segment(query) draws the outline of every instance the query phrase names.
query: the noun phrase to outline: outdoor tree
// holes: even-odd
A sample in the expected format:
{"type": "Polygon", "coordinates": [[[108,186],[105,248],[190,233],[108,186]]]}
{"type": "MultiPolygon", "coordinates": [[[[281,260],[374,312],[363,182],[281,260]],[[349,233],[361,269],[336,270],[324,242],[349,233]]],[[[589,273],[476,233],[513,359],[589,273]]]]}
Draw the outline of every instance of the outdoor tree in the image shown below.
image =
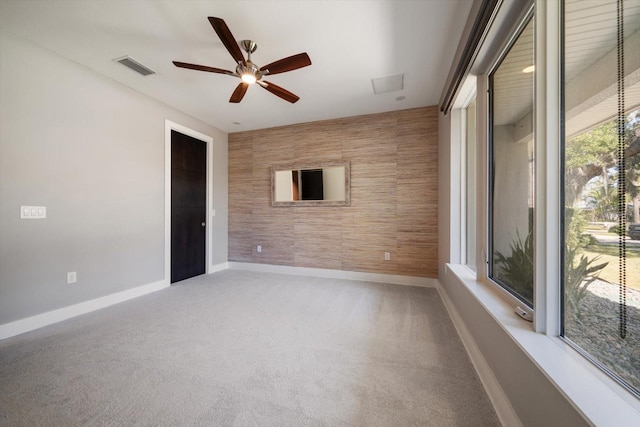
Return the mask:
{"type": "Polygon", "coordinates": [[[607,197],[609,188],[609,169],[616,164],[617,132],[615,121],[610,121],[574,137],[567,141],[566,148],[566,179],[565,196],[567,206],[572,206],[578,201],[586,184],[595,177],[602,176],[603,196],[607,197]]]}
{"type": "MultiPolygon", "coordinates": [[[[567,206],[574,206],[581,198],[586,185],[596,177],[600,178],[600,186],[591,190],[588,196],[591,200],[596,210],[594,220],[615,220],[610,214],[613,210],[617,210],[617,196],[616,175],[618,138],[616,120],[614,119],[570,139],[566,145],[566,171],[565,178],[566,182],[565,197],[567,206]]],[[[632,204],[632,221],[640,224],[640,110],[636,110],[627,115],[625,126],[625,159],[626,173],[625,177],[626,191],[625,199],[629,200],[632,204]]]]}
{"type": "MultiPolygon", "coordinates": [[[[640,223],[640,154],[628,159],[627,172],[627,182],[626,184],[628,193],[632,203],[632,223],[640,223]]],[[[639,137],[638,141],[640,141],[639,137]]]]}
{"type": "MultiPolygon", "coordinates": [[[[591,190],[586,198],[588,207],[592,209],[591,221],[599,221],[610,222],[615,221],[617,213],[617,196],[618,198],[617,188],[611,184],[608,185],[608,188],[602,185],[600,178],[595,187],[591,190]]],[[[615,179],[615,175],[611,178],[615,179]]]]}
{"type": "Polygon", "coordinates": [[[632,203],[632,221],[635,223],[640,223],[640,110],[636,110],[627,116],[627,131],[630,142],[625,151],[625,157],[627,164],[627,187],[632,203]]]}

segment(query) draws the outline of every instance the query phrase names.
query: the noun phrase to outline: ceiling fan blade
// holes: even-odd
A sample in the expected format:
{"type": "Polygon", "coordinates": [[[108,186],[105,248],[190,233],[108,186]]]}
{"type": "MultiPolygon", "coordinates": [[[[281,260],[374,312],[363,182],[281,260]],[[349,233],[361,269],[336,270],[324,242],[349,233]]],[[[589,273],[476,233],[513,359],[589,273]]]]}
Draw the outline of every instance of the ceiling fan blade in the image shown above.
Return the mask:
{"type": "Polygon", "coordinates": [[[247,65],[243,55],[237,42],[230,31],[224,20],[220,18],[212,17],[208,17],[209,21],[219,37],[222,42],[231,55],[238,64],[247,65]]]}
{"type": "Polygon", "coordinates": [[[236,87],[229,101],[231,103],[239,103],[243,98],[250,84],[242,82],[236,87]]]}
{"type": "Polygon", "coordinates": [[[175,66],[177,67],[196,70],[215,73],[231,75],[235,76],[236,74],[231,71],[207,66],[200,65],[187,63],[176,61],[172,61],[175,66]]]}
{"type": "Polygon", "coordinates": [[[290,71],[301,68],[311,65],[311,61],[307,53],[300,53],[271,63],[260,68],[260,72],[271,75],[285,72],[290,71]]]}
{"type": "Polygon", "coordinates": [[[297,102],[300,98],[296,95],[283,88],[276,85],[267,81],[263,81],[259,84],[268,91],[277,96],[291,103],[297,102]]]}

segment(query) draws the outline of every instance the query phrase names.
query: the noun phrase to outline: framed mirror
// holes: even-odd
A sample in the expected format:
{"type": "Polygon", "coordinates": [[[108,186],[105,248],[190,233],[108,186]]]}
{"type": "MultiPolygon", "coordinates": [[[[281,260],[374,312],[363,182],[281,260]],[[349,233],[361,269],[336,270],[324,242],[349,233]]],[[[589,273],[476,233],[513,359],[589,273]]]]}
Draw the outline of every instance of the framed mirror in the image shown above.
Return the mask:
{"type": "Polygon", "coordinates": [[[295,165],[273,166],[271,175],[272,187],[272,206],[276,207],[295,206],[350,206],[350,162],[325,162],[308,165],[295,165]]]}

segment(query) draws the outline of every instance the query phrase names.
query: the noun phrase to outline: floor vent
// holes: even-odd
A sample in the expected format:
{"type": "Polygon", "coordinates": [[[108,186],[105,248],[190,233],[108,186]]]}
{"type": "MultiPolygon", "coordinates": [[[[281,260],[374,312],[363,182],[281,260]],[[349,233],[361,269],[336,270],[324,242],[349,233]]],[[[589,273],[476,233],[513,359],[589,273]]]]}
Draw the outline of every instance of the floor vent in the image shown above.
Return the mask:
{"type": "Polygon", "coordinates": [[[118,62],[123,65],[144,76],[150,75],[152,74],[156,74],[156,72],[145,66],[128,56],[123,57],[114,59],[114,61],[118,62]]]}

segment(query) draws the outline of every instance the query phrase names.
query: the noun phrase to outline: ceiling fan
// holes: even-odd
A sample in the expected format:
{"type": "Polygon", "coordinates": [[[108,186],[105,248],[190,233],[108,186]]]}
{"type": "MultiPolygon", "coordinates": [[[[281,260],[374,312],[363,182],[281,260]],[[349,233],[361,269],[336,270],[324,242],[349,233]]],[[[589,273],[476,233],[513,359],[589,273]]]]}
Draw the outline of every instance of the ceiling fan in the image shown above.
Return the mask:
{"type": "Polygon", "coordinates": [[[235,72],[212,67],[176,61],[172,62],[177,67],[222,74],[238,77],[242,80],[235,89],[229,101],[233,103],[239,103],[243,98],[250,84],[256,83],[273,94],[289,102],[294,103],[299,100],[298,96],[285,89],[265,80],[262,80],[263,76],[277,74],[298,69],[311,65],[311,61],[306,52],[284,58],[261,67],[259,67],[251,61],[251,55],[257,48],[257,44],[250,40],[241,40],[240,44],[247,54],[246,61],[238,44],[223,19],[214,17],[207,17],[222,42],[237,64],[235,72]]]}

